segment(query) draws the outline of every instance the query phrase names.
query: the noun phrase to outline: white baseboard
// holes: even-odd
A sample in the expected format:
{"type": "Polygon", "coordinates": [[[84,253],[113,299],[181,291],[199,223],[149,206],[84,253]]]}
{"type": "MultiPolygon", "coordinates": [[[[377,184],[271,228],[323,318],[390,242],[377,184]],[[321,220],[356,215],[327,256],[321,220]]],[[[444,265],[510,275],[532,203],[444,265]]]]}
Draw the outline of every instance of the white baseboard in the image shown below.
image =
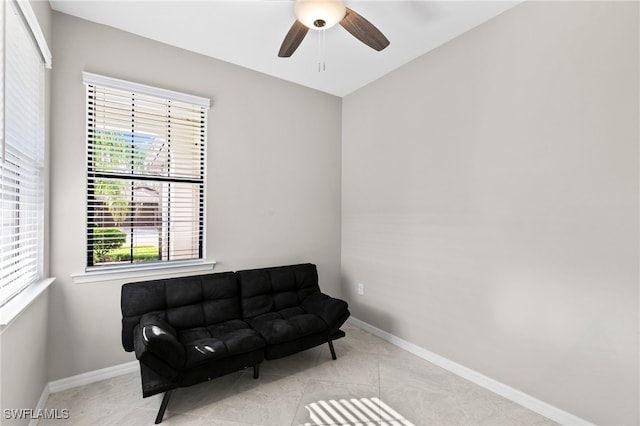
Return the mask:
{"type": "MultiPolygon", "coordinates": [[[[139,365],[137,361],[133,361],[114,366],[88,372],[66,378],[53,381],[46,384],[39,400],[35,408],[35,412],[45,409],[48,398],[50,394],[62,391],[107,379],[130,373],[139,371],[139,365]]],[[[38,419],[33,419],[29,422],[29,426],[37,426],[38,419]]]]}
{"type": "Polygon", "coordinates": [[[563,425],[593,426],[593,424],[581,418],[535,398],[527,394],[466,367],[425,349],[351,316],[347,322],[413,354],[453,373],[482,387],[563,425]]]}
{"type": "MultiPolygon", "coordinates": [[[[39,400],[35,408],[35,411],[38,412],[45,409],[48,398],[50,394],[49,389],[49,384],[47,383],[44,388],[39,400]]],[[[38,420],[37,418],[32,418],[29,423],[29,426],[37,426],[38,420]]]]}
{"type": "Polygon", "coordinates": [[[115,377],[126,374],[139,371],[139,366],[138,361],[130,361],[132,362],[125,363],[110,367],[84,373],[66,378],[53,381],[48,383],[48,393],[54,393],[70,389],[75,387],[84,385],[115,377]]]}

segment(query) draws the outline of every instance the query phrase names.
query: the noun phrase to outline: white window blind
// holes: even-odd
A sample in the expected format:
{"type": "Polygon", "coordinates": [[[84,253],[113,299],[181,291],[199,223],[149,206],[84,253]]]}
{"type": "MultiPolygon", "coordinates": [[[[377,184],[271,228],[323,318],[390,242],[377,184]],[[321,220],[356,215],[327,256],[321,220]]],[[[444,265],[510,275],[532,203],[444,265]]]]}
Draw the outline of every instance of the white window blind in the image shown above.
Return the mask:
{"type": "Polygon", "coordinates": [[[33,12],[25,5],[19,5],[9,0],[1,5],[3,26],[2,53],[2,107],[0,123],[0,226],[0,307],[4,305],[29,285],[42,278],[43,270],[44,144],[44,68],[42,49],[36,41],[36,34],[42,34],[31,16],[24,16],[23,11],[33,12]]]}
{"type": "Polygon", "coordinates": [[[87,88],[87,171],[87,267],[92,268],[203,259],[204,239],[206,114],[209,104],[208,100],[152,87],[85,73],[83,78],[87,88]]]}

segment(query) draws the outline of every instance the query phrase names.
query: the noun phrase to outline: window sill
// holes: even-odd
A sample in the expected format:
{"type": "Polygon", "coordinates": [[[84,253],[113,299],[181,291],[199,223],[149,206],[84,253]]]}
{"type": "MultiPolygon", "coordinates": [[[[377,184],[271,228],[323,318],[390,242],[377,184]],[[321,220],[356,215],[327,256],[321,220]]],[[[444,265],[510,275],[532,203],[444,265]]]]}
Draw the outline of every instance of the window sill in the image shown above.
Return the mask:
{"type": "Polygon", "coordinates": [[[3,330],[15,319],[23,312],[54,282],[55,278],[45,278],[29,286],[12,299],[5,305],[0,308],[0,329],[3,330]]]}
{"type": "Polygon", "coordinates": [[[194,273],[199,272],[208,272],[212,271],[216,263],[215,261],[187,261],[170,264],[158,264],[127,266],[107,267],[92,269],[80,274],[75,274],[71,276],[75,284],[79,284],[117,280],[126,279],[148,278],[171,274],[194,273]]]}

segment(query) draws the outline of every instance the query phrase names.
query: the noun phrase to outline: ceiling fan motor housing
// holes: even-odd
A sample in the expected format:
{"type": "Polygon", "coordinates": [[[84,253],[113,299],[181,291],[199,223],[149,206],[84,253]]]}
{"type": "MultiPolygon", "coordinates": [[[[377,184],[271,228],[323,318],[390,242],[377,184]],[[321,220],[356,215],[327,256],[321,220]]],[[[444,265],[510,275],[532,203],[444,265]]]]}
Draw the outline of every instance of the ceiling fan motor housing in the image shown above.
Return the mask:
{"type": "Polygon", "coordinates": [[[307,27],[311,29],[327,29],[332,27],[339,23],[344,17],[346,13],[346,8],[342,0],[296,0],[294,8],[294,12],[297,19],[299,21],[307,27]]]}

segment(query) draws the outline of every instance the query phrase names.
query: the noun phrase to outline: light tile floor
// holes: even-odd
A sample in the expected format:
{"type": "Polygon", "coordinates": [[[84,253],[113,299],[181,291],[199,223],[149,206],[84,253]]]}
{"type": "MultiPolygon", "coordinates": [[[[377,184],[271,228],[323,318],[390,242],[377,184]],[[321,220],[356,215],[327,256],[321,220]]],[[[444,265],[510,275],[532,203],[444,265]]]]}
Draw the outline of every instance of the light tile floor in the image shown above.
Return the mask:
{"type": "MultiPolygon", "coordinates": [[[[378,398],[404,419],[386,422],[389,426],[451,425],[553,425],[552,421],[411,354],[347,323],[343,328],[347,336],[334,343],[338,359],[333,361],[327,344],[283,359],[263,362],[258,380],[252,379],[252,369],[235,373],[208,382],[174,391],[162,424],[167,425],[249,426],[262,425],[276,426],[297,425],[337,424],[316,412],[313,418],[308,407],[315,402],[327,408],[329,401],[378,398]]],[[[133,373],[50,395],[46,409],[69,409],[70,418],[66,420],[40,420],[38,425],[152,425],[161,401],[161,395],[142,399],[139,374],[133,373]]],[[[376,426],[386,423],[361,421],[365,425],[376,426]]]]}

